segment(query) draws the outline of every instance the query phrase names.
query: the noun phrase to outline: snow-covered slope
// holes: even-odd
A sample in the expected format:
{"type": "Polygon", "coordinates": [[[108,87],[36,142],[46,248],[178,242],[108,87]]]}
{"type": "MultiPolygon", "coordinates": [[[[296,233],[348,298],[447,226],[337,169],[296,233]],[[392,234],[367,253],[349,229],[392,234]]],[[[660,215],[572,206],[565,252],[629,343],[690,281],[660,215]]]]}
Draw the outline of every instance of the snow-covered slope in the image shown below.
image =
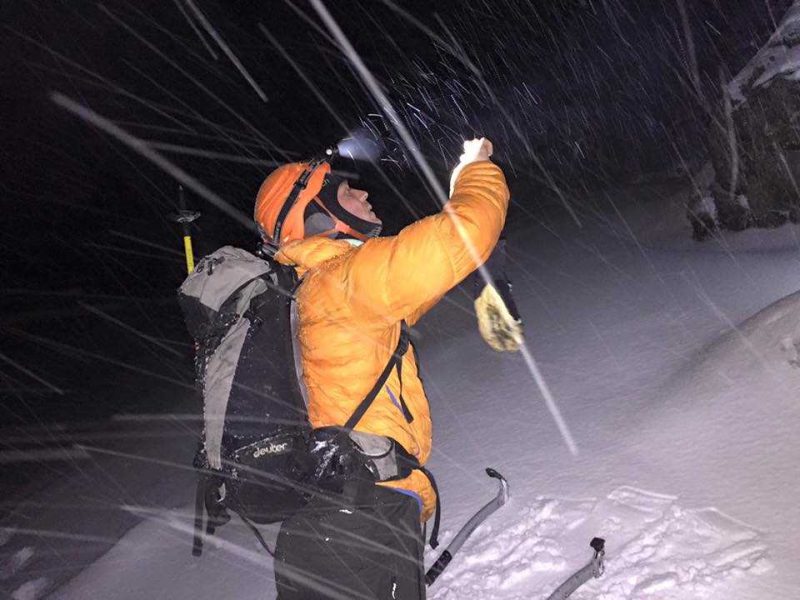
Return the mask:
{"type": "MultiPolygon", "coordinates": [[[[800,371],[790,363],[800,339],[800,292],[774,303],[694,356],[656,395],[647,415],[621,434],[615,448],[586,460],[607,474],[608,482],[595,484],[600,496],[588,497],[554,495],[518,496],[508,512],[478,531],[466,557],[442,578],[442,590],[432,597],[447,599],[472,597],[515,598],[545,597],[543,590],[552,590],[566,573],[588,560],[587,540],[601,534],[610,541],[607,574],[575,598],[688,598],[717,597],[725,584],[727,598],[763,598],[766,589],[772,597],[791,598],[799,583],[793,565],[799,554],[793,533],[800,525],[797,433],[800,428],[800,371]],[[615,484],[626,479],[648,489],[615,484]]],[[[577,480],[567,487],[575,493],[590,487],[577,480]]],[[[574,469],[577,478],[584,469],[574,469]]]]}
{"type": "MultiPolygon", "coordinates": [[[[482,473],[485,466],[497,467],[511,482],[511,501],[476,531],[429,593],[436,600],[545,598],[569,572],[587,563],[591,536],[607,538],[607,573],[575,594],[575,599],[795,598],[800,587],[798,524],[800,437],[800,370],[791,365],[800,321],[800,247],[795,227],[759,234],[771,244],[764,246],[747,233],[702,244],[686,245],[682,210],[672,210],[650,190],[639,190],[632,196],[599,197],[580,231],[561,217],[543,213],[513,222],[508,242],[515,260],[511,270],[532,353],[552,389],[581,451],[575,458],[566,449],[521,356],[496,354],[479,340],[467,293],[458,289],[423,322],[419,347],[435,420],[435,448],[431,466],[438,479],[444,506],[443,547],[474,510],[494,495],[496,484],[482,473]],[[652,203],[665,208],[653,219],[652,203]]],[[[245,528],[236,523],[223,527],[199,560],[190,556],[191,489],[184,510],[152,512],[115,547],[52,597],[62,599],[236,598],[240,600],[274,597],[270,564],[245,528]]]]}

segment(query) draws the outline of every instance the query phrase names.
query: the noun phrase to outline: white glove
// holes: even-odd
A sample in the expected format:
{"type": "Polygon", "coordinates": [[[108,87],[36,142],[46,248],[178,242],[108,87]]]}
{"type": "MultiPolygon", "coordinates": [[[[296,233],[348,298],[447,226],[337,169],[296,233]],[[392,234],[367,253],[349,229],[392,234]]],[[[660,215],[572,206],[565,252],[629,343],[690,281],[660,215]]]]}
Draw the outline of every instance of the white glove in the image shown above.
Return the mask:
{"type": "Polygon", "coordinates": [[[452,173],[450,181],[450,197],[452,195],[457,178],[465,166],[474,162],[489,160],[493,152],[493,147],[491,142],[485,138],[475,139],[464,142],[464,151],[459,160],[459,164],[455,168],[452,173]]]}

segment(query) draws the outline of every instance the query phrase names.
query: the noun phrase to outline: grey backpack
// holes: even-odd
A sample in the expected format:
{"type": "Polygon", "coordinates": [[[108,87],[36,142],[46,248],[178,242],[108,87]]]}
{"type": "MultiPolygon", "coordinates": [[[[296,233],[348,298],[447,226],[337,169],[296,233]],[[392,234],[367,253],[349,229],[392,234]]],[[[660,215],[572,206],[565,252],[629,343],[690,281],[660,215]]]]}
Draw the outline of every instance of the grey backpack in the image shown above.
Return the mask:
{"type": "MultiPolygon", "coordinates": [[[[196,501],[194,555],[199,555],[202,548],[203,510],[208,513],[207,533],[229,520],[228,508],[239,514],[269,552],[254,523],[271,523],[283,520],[305,505],[310,495],[320,491],[340,493],[348,479],[358,473],[376,481],[403,478],[420,465],[391,439],[353,430],[382,388],[393,368],[398,370],[410,341],[408,329],[404,322],[398,346],[373,387],[343,426],[312,430],[308,418],[295,343],[294,293],[300,283],[293,268],[228,245],[203,258],[180,287],[179,298],[188,329],[195,340],[197,381],[203,397],[203,431],[195,462],[199,474],[196,501]]],[[[413,419],[400,393],[400,401],[408,422],[413,419]]]]}
{"type": "Polygon", "coordinates": [[[196,530],[194,553],[199,555],[202,544],[199,532],[203,526],[203,509],[208,512],[208,533],[229,520],[228,509],[237,512],[246,522],[267,523],[283,520],[306,503],[305,485],[311,465],[307,450],[310,427],[295,362],[292,326],[292,298],[298,281],[294,269],[234,247],[225,246],[202,259],[180,287],[179,300],[189,330],[195,341],[197,382],[203,398],[203,430],[195,461],[199,474],[196,501],[196,530]]]}

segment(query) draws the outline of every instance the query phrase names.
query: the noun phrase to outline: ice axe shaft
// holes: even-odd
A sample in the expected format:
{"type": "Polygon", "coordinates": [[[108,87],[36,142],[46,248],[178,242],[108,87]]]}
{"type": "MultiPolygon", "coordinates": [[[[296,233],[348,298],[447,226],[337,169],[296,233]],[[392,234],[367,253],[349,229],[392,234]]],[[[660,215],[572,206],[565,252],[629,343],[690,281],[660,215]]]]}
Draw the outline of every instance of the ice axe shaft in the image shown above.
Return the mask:
{"type": "Polygon", "coordinates": [[[500,486],[497,496],[475,513],[456,535],[452,541],[427,572],[425,576],[425,582],[427,586],[431,586],[451,561],[453,557],[476,528],[501,506],[505,504],[509,496],[509,487],[507,482],[501,474],[492,468],[487,468],[486,472],[488,476],[499,480],[500,486]]]}
{"type": "Polygon", "coordinates": [[[179,186],[179,208],[176,214],[170,215],[170,219],[180,224],[183,233],[184,249],[186,260],[187,273],[190,274],[194,271],[194,257],[191,233],[191,223],[201,216],[198,211],[194,211],[188,210],[183,186],[179,186]]]}
{"type": "Polygon", "coordinates": [[[189,274],[193,273],[194,267],[194,257],[191,236],[185,234],[183,238],[184,242],[184,248],[186,260],[187,272],[189,274]]]}
{"type": "Polygon", "coordinates": [[[591,579],[600,577],[604,571],[604,565],[605,541],[601,538],[593,538],[590,544],[595,553],[592,559],[582,568],[572,575],[565,581],[549,596],[547,600],[564,600],[585,583],[591,579]]]}

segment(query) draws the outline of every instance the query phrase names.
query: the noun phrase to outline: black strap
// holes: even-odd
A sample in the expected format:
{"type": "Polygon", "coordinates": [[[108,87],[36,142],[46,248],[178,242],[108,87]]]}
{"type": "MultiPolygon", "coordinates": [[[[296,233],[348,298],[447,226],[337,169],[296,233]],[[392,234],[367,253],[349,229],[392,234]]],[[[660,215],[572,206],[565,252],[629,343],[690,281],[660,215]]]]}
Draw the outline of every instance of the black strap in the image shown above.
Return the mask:
{"type": "MultiPolygon", "coordinates": [[[[347,431],[352,431],[367,411],[387,380],[393,368],[398,367],[398,375],[401,375],[399,366],[402,362],[402,359],[409,347],[410,339],[409,328],[405,321],[402,321],[400,338],[396,349],[391,356],[386,366],[373,387],[355,410],[351,416],[344,425],[343,429],[347,431]]],[[[404,414],[408,420],[411,416],[404,401],[402,403],[404,414]]]]}
{"type": "Polygon", "coordinates": [[[194,556],[199,556],[202,554],[203,542],[202,534],[203,526],[206,477],[204,473],[200,472],[198,476],[195,499],[195,508],[194,531],[192,554],[194,556]]]}
{"type": "Polygon", "coordinates": [[[295,183],[287,199],[282,206],[277,219],[272,237],[273,242],[279,245],[281,231],[285,220],[300,194],[305,188],[311,175],[322,161],[314,161],[309,164],[307,168],[300,176],[295,183]]]}
{"type": "MultiPolygon", "coordinates": [[[[407,405],[404,399],[403,394],[402,367],[402,359],[400,359],[397,364],[398,377],[400,386],[399,395],[399,401],[405,418],[407,423],[413,423],[414,418],[407,405]]],[[[408,339],[408,343],[410,346],[410,332],[405,321],[402,321],[401,326],[402,327],[401,336],[406,335],[408,339]]]]}
{"type": "Polygon", "coordinates": [[[257,540],[267,553],[274,558],[275,555],[273,550],[270,549],[267,543],[258,529],[252,521],[244,515],[242,511],[235,510],[243,522],[247,525],[255,536],[257,540]]]}
{"type": "MultiPolygon", "coordinates": [[[[390,358],[384,370],[375,385],[356,409],[344,426],[344,431],[351,431],[367,411],[387,379],[393,367],[397,366],[401,386],[400,395],[400,400],[404,415],[409,423],[413,421],[413,416],[410,412],[402,396],[402,360],[410,345],[410,329],[405,320],[401,321],[401,333],[397,348],[390,358]]],[[[435,549],[439,544],[438,537],[441,515],[441,501],[435,479],[430,471],[420,465],[417,459],[406,452],[404,448],[395,442],[396,450],[401,461],[408,462],[413,469],[419,469],[428,479],[436,497],[435,516],[429,542],[430,546],[435,549]]]]}
{"type": "MultiPolygon", "coordinates": [[[[198,472],[198,480],[196,489],[195,502],[194,536],[193,540],[192,555],[197,557],[202,554],[203,544],[203,533],[205,502],[205,494],[206,488],[212,476],[210,476],[204,468],[198,472]]],[[[259,543],[270,556],[274,557],[274,552],[268,545],[261,533],[255,525],[249,518],[245,516],[244,511],[239,507],[235,507],[230,505],[226,505],[227,508],[235,512],[241,519],[254,535],[259,543]]],[[[214,535],[216,527],[210,518],[206,525],[206,535],[214,535]]]]}
{"type": "MultiPolygon", "coordinates": [[[[402,396],[402,375],[401,368],[402,360],[410,345],[410,328],[404,319],[401,323],[401,332],[398,345],[376,383],[342,428],[342,433],[351,431],[367,411],[385,383],[394,367],[397,366],[401,384],[400,399],[404,414],[409,423],[414,420],[402,396]]],[[[441,515],[441,502],[435,478],[429,470],[421,466],[416,458],[408,453],[401,445],[394,442],[399,461],[398,465],[405,464],[413,469],[419,469],[428,479],[436,497],[435,516],[429,542],[434,550],[439,544],[438,537],[441,515]]]]}
{"type": "Polygon", "coordinates": [[[435,517],[433,527],[432,526],[429,542],[431,548],[435,549],[439,545],[438,536],[440,524],[441,512],[441,503],[437,485],[435,479],[430,471],[424,467],[419,467],[419,469],[428,479],[436,496],[435,517]]]}
{"type": "MultiPolygon", "coordinates": [[[[420,464],[418,459],[409,453],[394,439],[395,452],[398,469],[398,475],[381,481],[395,481],[407,478],[412,470],[419,470],[427,477],[436,496],[435,514],[434,523],[431,531],[430,542],[431,547],[435,549],[439,544],[438,537],[441,515],[441,503],[437,485],[434,477],[428,469],[420,464]]],[[[427,530],[427,522],[425,526],[427,530]]]]}

